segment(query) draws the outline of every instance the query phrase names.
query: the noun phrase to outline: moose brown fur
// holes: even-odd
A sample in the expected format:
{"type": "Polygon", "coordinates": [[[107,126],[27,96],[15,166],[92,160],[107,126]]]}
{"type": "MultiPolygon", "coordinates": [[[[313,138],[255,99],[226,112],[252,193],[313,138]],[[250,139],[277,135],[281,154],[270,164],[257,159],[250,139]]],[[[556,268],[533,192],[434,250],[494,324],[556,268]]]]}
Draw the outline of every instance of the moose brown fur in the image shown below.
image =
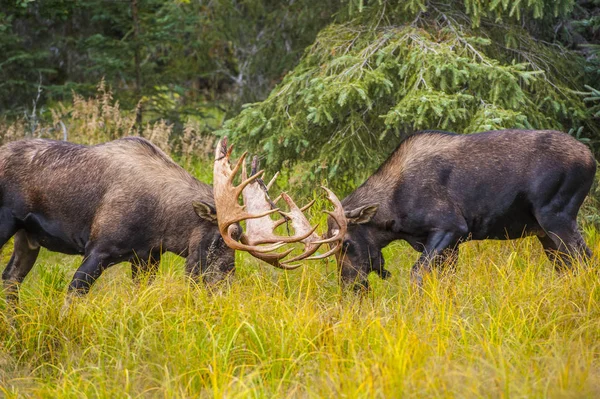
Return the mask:
{"type": "MultiPolygon", "coordinates": [[[[422,254],[413,267],[411,276],[418,283],[433,264],[456,264],[459,243],[469,239],[510,239],[536,234],[551,260],[567,266],[573,257],[586,258],[592,256],[578,229],[576,215],[592,184],[596,168],[596,161],[587,147],[565,133],[549,131],[505,130],[466,135],[429,131],[414,135],[404,140],[383,165],[361,186],[342,201],[347,224],[342,250],[336,254],[343,284],[358,283],[357,287],[367,287],[367,274],[373,271],[384,277],[389,276],[380,250],[394,240],[403,239],[422,254]]],[[[338,224],[329,219],[329,236],[337,234],[338,224]]]]}
{"type": "Polygon", "coordinates": [[[10,143],[0,148],[0,247],[14,236],[14,252],[2,275],[8,296],[14,297],[18,286],[32,268],[41,247],[63,253],[84,255],[84,260],[71,281],[69,291],[85,293],[106,267],[124,261],[131,262],[134,279],[141,270],[154,272],[162,252],[169,251],[187,258],[186,272],[193,277],[203,276],[205,282],[210,283],[221,279],[234,269],[234,252],[224,244],[216,224],[212,188],[193,177],[150,142],[142,138],[131,137],[93,146],[86,146],[41,139],[27,140],[10,143]]]}

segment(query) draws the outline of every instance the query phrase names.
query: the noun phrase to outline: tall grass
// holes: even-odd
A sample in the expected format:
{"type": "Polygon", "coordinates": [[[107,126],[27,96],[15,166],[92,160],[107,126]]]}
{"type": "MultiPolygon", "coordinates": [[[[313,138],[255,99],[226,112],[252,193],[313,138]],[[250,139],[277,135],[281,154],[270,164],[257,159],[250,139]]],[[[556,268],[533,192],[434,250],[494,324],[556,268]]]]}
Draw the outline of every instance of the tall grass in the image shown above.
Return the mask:
{"type": "MultiPolygon", "coordinates": [[[[505,242],[471,242],[462,246],[457,274],[427,278],[422,292],[413,289],[408,282],[408,271],[417,254],[404,244],[394,243],[384,251],[394,277],[386,281],[372,278],[372,292],[363,296],[343,294],[338,287],[334,263],[312,262],[293,272],[282,273],[239,253],[236,279],[229,287],[213,294],[185,279],[182,259],[172,255],[164,259],[156,282],[137,286],[131,282],[127,264],[108,269],[86,297],[76,302],[70,315],[62,320],[58,316],[69,280],[80,259],[45,252],[23,286],[20,309],[13,312],[1,302],[0,345],[0,392],[7,397],[82,397],[198,397],[466,397],[598,397],[600,393],[600,292],[596,268],[577,268],[577,273],[557,274],[534,239],[505,242]]],[[[600,253],[600,237],[596,230],[588,230],[585,235],[596,253],[600,253]]]]}
{"type": "MultiPolygon", "coordinates": [[[[174,255],[164,257],[155,283],[132,284],[127,264],[116,265],[105,272],[86,297],[76,300],[68,317],[59,318],[67,286],[82,258],[43,252],[22,287],[20,308],[11,309],[0,294],[0,397],[258,397],[599,397],[600,393],[600,297],[596,260],[590,268],[576,267],[576,273],[557,274],[534,238],[505,242],[471,242],[461,246],[458,271],[453,275],[432,275],[425,279],[423,291],[415,290],[408,282],[409,269],[418,255],[404,243],[394,243],[383,251],[393,278],[384,281],[372,276],[372,291],[361,296],[340,292],[334,262],[306,262],[300,270],[284,273],[238,252],[236,277],[230,286],[212,293],[186,279],[182,259],[174,255]]],[[[119,110],[102,85],[96,98],[86,100],[75,96],[74,103],[54,110],[52,123],[38,125],[32,133],[25,120],[0,127],[5,141],[27,136],[60,137],[59,121],[67,126],[70,140],[90,144],[135,133],[132,116],[119,110]]],[[[210,162],[190,162],[190,154],[208,154],[214,144],[198,136],[199,128],[187,125],[181,138],[174,138],[168,125],[160,122],[144,127],[141,133],[182,157],[183,164],[199,178],[210,183],[210,162]]],[[[584,233],[595,254],[600,254],[600,233],[590,226],[584,233]]],[[[3,250],[0,264],[5,265],[11,252],[10,243],[3,250]]],[[[311,220],[323,222],[323,216],[312,210],[311,220]]]]}

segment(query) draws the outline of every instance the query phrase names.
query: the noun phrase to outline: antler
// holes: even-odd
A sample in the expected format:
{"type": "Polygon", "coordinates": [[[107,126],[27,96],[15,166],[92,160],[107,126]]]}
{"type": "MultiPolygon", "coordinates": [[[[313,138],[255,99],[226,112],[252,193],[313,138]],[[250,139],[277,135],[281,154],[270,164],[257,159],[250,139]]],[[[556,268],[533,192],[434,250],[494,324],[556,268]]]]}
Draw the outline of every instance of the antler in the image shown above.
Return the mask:
{"type": "Polygon", "coordinates": [[[332,230],[333,236],[329,238],[319,241],[319,243],[326,243],[330,244],[331,249],[325,253],[310,259],[318,259],[325,258],[335,253],[342,247],[343,239],[347,231],[347,220],[344,213],[343,207],[339,199],[332,191],[325,187],[321,186],[328,194],[328,199],[334,206],[334,211],[324,211],[334,220],[338,227],[337,229],[332,230]],[[331,243],[337,243],[333,246],[331,243]]]}
{"type": "MultiPolygon", "coordinates": [[[[250,251],[258,253],[273,251],[283,246],[285,242],[281,241],[275,242],[268,246],[248,245],[241,243],[232,238],[238,228],[236,224],[243,220],[250,220],[264,217],[278,211],[278,209],[271,209],[258,214],[252,214],[246,211],[244,206],[239,205],[238,198],[246,186],[261,176],[263,172],[262,171],[242,181],[238,186],[234,186],[233,181],[235,175],[238,171],[246,158],[247,152],[242,155],[232,170],[229,161],[233,147],[227,148],[227,137],[217,143],[215,154],[213,190],[217,212],[217,219],[219,230],[226,244],[231,248],[237,250],[250,251]]],[[[242,234],[242,242],[244,241],[244,234],[242,234]]]]}
{"type": "MultiPolygon", "coordinates": [[[[243,189],[242,194],[244,203],[248,211],[254,213],[258,212],[264,213],[273,208],[277,209],[285,218],[277,221],[272,220],[268,215],[263,217],[246,221],[246,233],[242,238],[242,243],[255,246],[266,243],[279,242],[291,243],[298,242],[304,242],[314,235],[315,227],[311,227],[302,211],[308,209],[312,203],[300,210],[285,192],[281,196],[288,204],[293,204],[297,211],[292,210],[292,205],[290,213],[281,212],[275,206],[275,202],[271,201],[267,191],[273,180],[267,186],[258,178],[243,189]],[[279,236],[274,233],[274,229],[291,219],[295,234],[291,236],[279,236]]],[[[279,262],[294,250],[290,249],[280,253],[259,253],[248,251],[254,256],[276,267],[288,270],[295,269],[301,265],[289,265],[289,261],[285,262],[279,262]]],[[[252,159],[251,176],[257,175],[258,163],[258,157],[252,159]]],[[[242,165],[242,180],[247,180],[245,165],[242,165]]]]}
{"type": "MultiPolygon", "coordinates": [[[[274,230],[288,219],[294,221],[291,216],[275,208],[275,203],[269,201],[267,189],[258,177],[242,190],[243,201],[248,212],[265,214],[273,209],[284,215],[286,219],[281,219],[277,221],[273,221],[268,215],[250,220],[246,220],[246,239],[249,245],[257,245],[278,242],[290,243],[302,241],[312,234],[317,228],[297,230],[294,223],[295,234],[291,236],[279,236],[274,233],[274,230]]],[[[253,158],[251,172],[252,176],[262,175],[263,171],[257,172],[258,166],[258,157],[253,158]]],[[[247,178],[245,164],[242,167],[242,180],[251,180],[247,178]]],[[[310,227],[304,215],[300,211],[300,215],[294,214],[294,217],[302,217],[308,226],[310,227]]],[[[283,197],[290,198],[284,192],[283,197]]]]}
{"type": "Polygon", "coordinates": [[[339,228],[333,238],[321,239],[315,232],[317,226],[312,227],[303,212],[313,205],[314,200],[300,209],[288,194],[284,193],[274,201],[270,201],[268,190],[276,176],[266,186],[260,178],[265,171],[258,171],[258,157],[253,157],[251,175],[248,179],[244,162],[247,152],[242,155],[232,170],[228,164],[232,148],[227,149],[227,142],[225,137],[217,146],[214,170],[214,193],[219,229],[227,245],[234,249],[246,251],[255,257],[277,267],[288,270],[301,266],[289,264],[304,259],[322,259],[335,253],[341,246],[341,242],[346,230],[346,221],[340,201],[329,189],[322,187],[327,191],[329,200],[335,205],[334,212],[325,211],[333,217],[339,228]],[[294,249],[271,253],[285,244],[299,242],[304,244],[304,252],[281,263],[294,249]],[[278,236],[273,231],[286,221],[290,221],[295,233],[291,236],[278,236]],[[240,243],[232,237],[237,227],[235,224],[246,219],[246,233],[241,234],[240,243]],[[329,252],[316,256],[312,256],[323,243],[339,242],[329,252]],[[274,205],[281,197],[289,206],[289,212],[282,212],[274,205]],[[233,178],[240,168],[242,168],[242,184],[233,186],[233,178]],[[275,221],[269,215],[277,211],[285,218],[275,221]],[[242,193],[244,206],[239,206],[238,197],[242,193]]]}

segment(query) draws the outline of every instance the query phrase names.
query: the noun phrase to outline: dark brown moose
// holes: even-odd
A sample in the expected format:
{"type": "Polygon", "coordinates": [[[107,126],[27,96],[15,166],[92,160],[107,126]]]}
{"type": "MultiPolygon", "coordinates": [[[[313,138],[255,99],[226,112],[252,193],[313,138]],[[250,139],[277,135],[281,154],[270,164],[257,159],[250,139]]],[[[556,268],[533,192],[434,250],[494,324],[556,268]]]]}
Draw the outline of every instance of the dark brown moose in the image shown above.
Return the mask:
{"type": "Polygon", "coordinates": [[[85,258],[70,283],[69,290],[84,294],[107,267],[123,261],[131,262],[134,280],[140,271],[154,272],[162,253],[169,251],[187,258],[185,271],[194,278],[201,276],[209,284],[222,279],[234,270],[234,251],[226,246],[219,232],[215,211],[212,188],[194,178],[153,144],[143,138],[131,137],[93,146],[86,146],[41,139],[12,142],[0,148],[0,247],[14,235],[14,252],[2,275],[8,298],[16,299],[17,289],[34,264],[41,247],[68,254],[82,254],[85,258]]]}
{"type": "Polygon", "coordinates": [[[469,239],[513,239],[528,235],[537,236],[550,260],[558,266],[570,266],[572,258],[586,259],[592,256],[580,233],[576,221],[578,211],[592,184],[597,164],[588,148],[567,134],[554,131],[503,130],[464,135],[432,131],[416,134],[404,140],[372,176],[342,201],[346,221],[341,224],[330,218],[327,233],[331,237],[343,234],[342,249],[336,252],[342,283],[359,289],[368,287],[367,276],[372,270],[384,278],[390,273],[385,269],[381,249],[394,240],[404,240],[422,254],[412,268],[411,278],[420,285],[424,273],[429,272],[432,266],[444,264],[453,268],[458,258],[459,243],[469,239]]]}

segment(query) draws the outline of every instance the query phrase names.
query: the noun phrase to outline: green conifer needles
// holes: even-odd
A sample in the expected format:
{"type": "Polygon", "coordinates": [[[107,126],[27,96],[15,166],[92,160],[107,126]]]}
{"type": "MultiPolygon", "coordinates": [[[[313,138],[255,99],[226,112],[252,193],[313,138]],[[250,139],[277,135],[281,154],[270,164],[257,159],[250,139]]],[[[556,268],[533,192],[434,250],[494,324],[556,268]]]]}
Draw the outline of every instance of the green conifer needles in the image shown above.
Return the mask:
{"type": "Polygon", "coordinates": [[[335,177],[336,188],[350,188],[362,179],[387,156],[405,135],[415,130],[440,129],[464,133],[503,128],[553,128],[565,130],[585,124],[589,115],[582,98],[571,90],[572,71],[565,72],[563,81],[560,72],[540,69],[547,64],[559,69],[559,64],[552,61],[553,50],[544,48],[544,53],[537,52],[534,58],[522,48],[517,58],[514,51],[485,37],[467,33],[449,19],[438,18],[434,29],[422,29],[423,23],[400,26],[373,27],[357,23],[331,25],[320,33],[299,64],[263,102],[247,105],[239,115],[227,123],[223,132],[245,143],[249,148],[266,154],[269,167],[277,169],[289,161],[297,162],[306,179],[320,180],[335,177]]]}

